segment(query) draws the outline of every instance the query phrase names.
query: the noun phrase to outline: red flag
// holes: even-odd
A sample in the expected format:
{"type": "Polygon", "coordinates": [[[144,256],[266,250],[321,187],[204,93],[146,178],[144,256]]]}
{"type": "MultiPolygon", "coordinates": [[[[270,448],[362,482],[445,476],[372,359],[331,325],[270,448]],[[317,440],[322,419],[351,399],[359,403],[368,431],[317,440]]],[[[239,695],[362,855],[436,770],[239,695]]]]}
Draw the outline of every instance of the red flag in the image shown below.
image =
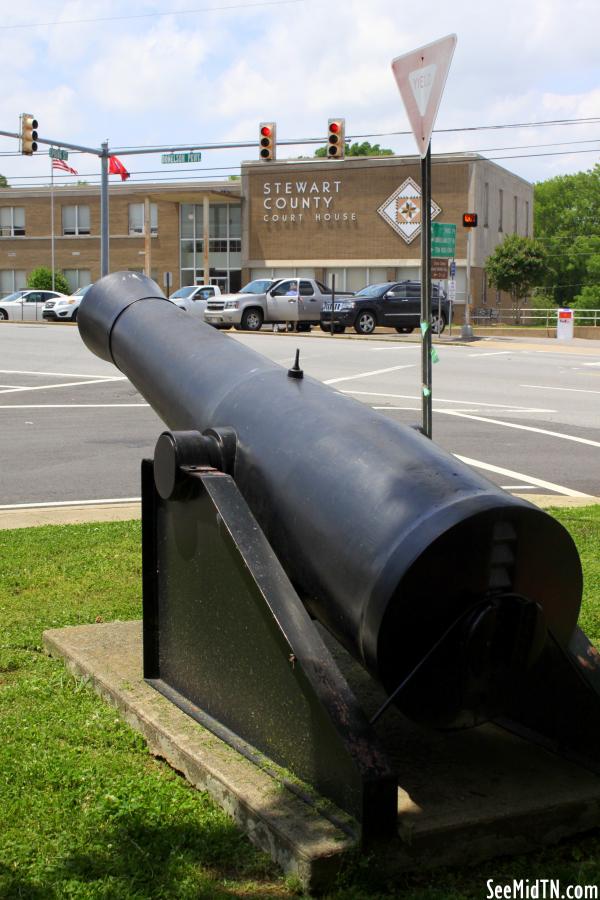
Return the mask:
{"type": "Polygon", "coordinates": [[[117,174],[121,176],[121,180],[124,181],[130,178],[130,173],[126,169],[121,161],[117,157],[111,156],[109,159],[109,174],[117,174]]]}

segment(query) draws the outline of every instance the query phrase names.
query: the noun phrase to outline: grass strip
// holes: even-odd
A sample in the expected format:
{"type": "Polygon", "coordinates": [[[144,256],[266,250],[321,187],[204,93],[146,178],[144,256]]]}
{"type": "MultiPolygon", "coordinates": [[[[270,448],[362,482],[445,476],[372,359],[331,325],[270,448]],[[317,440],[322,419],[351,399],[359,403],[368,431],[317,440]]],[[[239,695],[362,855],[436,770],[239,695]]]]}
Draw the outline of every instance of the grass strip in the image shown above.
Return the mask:
{"type": "MultiPolygon", "coordinates": [[[[285,898],[298,892],[292,880],[282,878],[266,856],[256,851],[206,794],[194,790],[170,768],[150,755],[142,739],[81,681],[68,674],[61,661],[44,656],[40,637],[46,628],[141,617],[140,522],[109,523],[43,527],[0,532],[0,616],[3,624],[0,651],[0,898],[135,898],[285,898]]],[[[388,897],[425,900],[454,900],[486,897],[489,877],[499,884],[518,878],[560,878],[563,884],[600,884],[600,834],[596,832],[555,847],[506,861],[492,861],[472,869],[446,869],[408,875],[389,884],[366,854],[348,863],[331,898],[338,900],[371,900],[388,897]]],[[[592,640],[600,645],[600,507],[551,510],[571,533],[581,554],[585,577],[585,591],[581,625],[592,640]]]]}

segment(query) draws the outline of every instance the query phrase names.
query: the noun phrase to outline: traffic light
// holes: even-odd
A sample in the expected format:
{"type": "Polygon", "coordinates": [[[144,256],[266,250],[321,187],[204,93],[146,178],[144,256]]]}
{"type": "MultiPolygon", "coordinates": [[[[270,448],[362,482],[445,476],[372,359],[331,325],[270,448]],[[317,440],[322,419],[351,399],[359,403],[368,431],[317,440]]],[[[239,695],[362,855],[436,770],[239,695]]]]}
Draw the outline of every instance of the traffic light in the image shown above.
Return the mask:
{"type": "Polygon", "coordinates": [[[463,227],[468,228],[477,227],[478,223],[478,217],[476,213],[464,213],[462,221],[463,227]]]}
{"type": "Polygon", "coordinates": [[[272,122],[266,123],[264,122],[259,125],[259,136],[260,152],[259,150],[260,159],[266,161],[275,160],[276,156],[276,124],[272,122]]]}
{"type": "Polygon", "coordinates": [[[37,142],[38,134],[37,130],[38,126],[38,121],[30,114],[22,114],[20,118],[21,126],[20,132],[21,154],[31,156],[38,148],[37,142]]]}
{"type": "Polygon", "coordinates": [[[340,159],[344,158],[345,144],[345,119],[329,119],[328,124],[328,136],[327,157],[333,159],[340,159]]]}

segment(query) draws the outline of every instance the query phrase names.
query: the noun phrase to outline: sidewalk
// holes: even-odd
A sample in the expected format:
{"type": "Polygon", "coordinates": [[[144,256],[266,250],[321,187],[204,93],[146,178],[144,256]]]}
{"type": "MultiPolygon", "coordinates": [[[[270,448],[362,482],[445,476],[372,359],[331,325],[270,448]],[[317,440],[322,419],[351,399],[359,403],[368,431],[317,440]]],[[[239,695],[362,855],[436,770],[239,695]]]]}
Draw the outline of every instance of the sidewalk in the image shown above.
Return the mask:
{"type": "MultiPolygon", "coordinates": [[[[6,510],[0,510],[0,530],[15,529],[47,525],[68,525],[95,522],[121,521],[141,518],[141,502],[126,502],[122,503],[78,505],[67,505],[59,507],[47,506],[6,510]]],[[[541,508],[556,507],[582,507],[600,504],[600,497],[575,498],[551,494],[514,494],[541,508]]]]}

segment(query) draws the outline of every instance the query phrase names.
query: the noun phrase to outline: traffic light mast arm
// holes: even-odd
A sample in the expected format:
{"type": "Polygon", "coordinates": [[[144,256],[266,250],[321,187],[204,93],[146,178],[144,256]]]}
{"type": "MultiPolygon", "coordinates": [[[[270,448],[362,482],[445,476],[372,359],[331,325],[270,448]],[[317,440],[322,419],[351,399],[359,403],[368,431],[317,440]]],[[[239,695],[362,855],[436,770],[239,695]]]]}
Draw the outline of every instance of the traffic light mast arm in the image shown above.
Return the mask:
{"type": "MultiPolygon", "coordinates": [[[[56,140],[44,139],[39,137],[35,140],[39,144],[44,144],[50,146],[54,146],[88,153],[100,156],[102,155],[102,150],[98,148],[93,148],[85,146],[69,143],[62,140],[56,140]]],[[[11,132],[0,130],[0,136],[2,136],[20,139],[22,135],[19,133],[11,132]]]]}

